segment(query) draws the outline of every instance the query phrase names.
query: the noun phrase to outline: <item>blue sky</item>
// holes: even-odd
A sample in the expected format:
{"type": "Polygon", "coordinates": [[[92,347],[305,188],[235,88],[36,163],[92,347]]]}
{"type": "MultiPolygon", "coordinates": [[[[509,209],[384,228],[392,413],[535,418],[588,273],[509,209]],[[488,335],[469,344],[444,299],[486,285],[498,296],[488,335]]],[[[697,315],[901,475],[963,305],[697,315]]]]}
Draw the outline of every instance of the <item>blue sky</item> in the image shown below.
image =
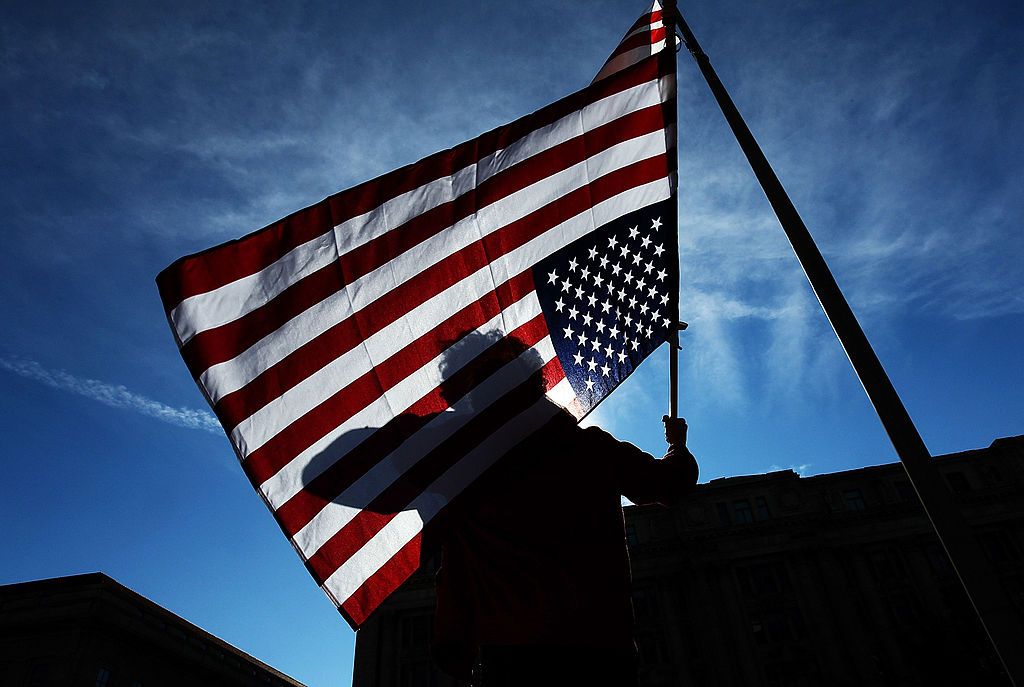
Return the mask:
{"type": "MultiPolygon", "coordinates": [[[[8,489],[0,507],[4,544],[0,583],[100,570],[313,687],[349,684],[353,635],[314,584],[246,481],[176,352],[153,283],[156,272],[182,255],[246,233],[332,193],[516,118],[587,84],[644,4],[619,0],[580,3],[520,1],[515,3],[286,3],[211,7],[209,3],[31,3],[8,9],[0,21],[0,212],[4,249],[0,254],[0,427],[8,489]]],[[[817,2],[737,0],[685,3],[685,14],[803,216],[933,454],[985,446],[994,438],[1024,433],[1024,231],[1024,7],[1018,2],[817,2]]],[[[690,58],[680,58],[682,311],[691,328],[684,334],[682,407],[705,479],[792,467],[808,475],[893,461],[896,457],[802,275],[778,224],[690,58]]],[[[667,353],[661,350],[595,413],[593,421],[655,453],[663,452],[659,421],[667,402],[667,353]]]]}

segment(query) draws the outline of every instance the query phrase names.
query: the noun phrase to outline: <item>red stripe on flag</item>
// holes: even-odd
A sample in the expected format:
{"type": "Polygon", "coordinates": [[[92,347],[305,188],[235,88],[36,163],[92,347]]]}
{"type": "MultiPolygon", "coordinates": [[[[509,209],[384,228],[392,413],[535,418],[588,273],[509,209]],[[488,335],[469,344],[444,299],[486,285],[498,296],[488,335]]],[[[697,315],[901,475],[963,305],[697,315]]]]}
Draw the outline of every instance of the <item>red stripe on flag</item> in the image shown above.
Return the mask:
{"type": "Polygon", "coordinates": [[[630,28],[624,35],[624,39],[636,30],[662,20],[662,10],[656,10],[648,14],[642,15],[630,28]]]}
{"type": "Polygon", "coordinates": [[[214,365],[230,360],[246,350],[296,316],[340,290],[344,286],[337,264],[331,263],[291,285],[266,304],[229,323],[199,332],[181,347],[181,354],[194,378],[198,379],[205,370],[214,365]]]}
{"type": "Polygon", "coordinates": [[[417,534],[377,571],[371,576],[346,600],[341,604],[341,608],[355,626],[361,625],[371,612],[375,609],[419,567],[422,534],[417,534]]]}
{"type": "Polygon", "coordinates": [[[665,39],[665,28],[657,28],[650,31],[642,32],[634,35],[620,44],[610,56],[608,61],[611,61],[620,55],[637,48],[648,47],[665,39]]]}

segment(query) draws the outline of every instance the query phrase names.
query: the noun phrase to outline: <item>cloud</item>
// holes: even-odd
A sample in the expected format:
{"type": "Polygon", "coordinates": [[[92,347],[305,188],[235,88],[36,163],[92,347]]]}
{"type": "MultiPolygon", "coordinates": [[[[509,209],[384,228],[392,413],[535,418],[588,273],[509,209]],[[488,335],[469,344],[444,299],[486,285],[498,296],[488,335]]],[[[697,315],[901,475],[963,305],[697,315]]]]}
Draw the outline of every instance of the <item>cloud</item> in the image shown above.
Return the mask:
{"type": "Polygon", "coordinates": [[[731,297],[721,292],[707,292],[695,289],[685,295],[688,316],[695,322],[711,320],[725,320],[752,319],[770,321],[780,319],[787,319],[800,307],[789,302],[776,306],[758,305],[731,297]]]}
{"type": "Polygon", "coordinates": [[[216,419],[210,412],[185,408],[175,408],[134,393],[122,386],[109,384],[96,380],[77,377],[63,370],[48,369],[33,360],[0,358],[0,368],[55,389],[92,399],[111,407],[130,410],[177,426],[218,434],[222,431],[216,419]]]}
{"type": "MultiPolygon", "coordinates": [[[[48,142],[46,157],[77,173],[60,183],[81,193],[55,194],[46,204],[26,204],[30,195],[12,186],[9,216],[33,229],[14,233],[30,260],[72,269],[108,247],[107,235],[154,246],[166,260],[258,228],[322,197],[507,122],[586,82],[619,37],[611,14],[630,22],[632,10],[608,1],[582,19],[573,35],[549,41],[529,22],[541,5],[517,2],[500,33],[477,41],[460,30],[487,13],[467,8],[423,34],[418,8],[404,16],[382,55],[376,33],[357,28],[374,26],[388,12],[375,5],[320,8],[321,29],[309,25],[307,11],[288,6],[239,17],[204,8],[145,12],[128,24],[119,16],[92,15],[87,26],[0,27],[0,83],[31,106],[17,133],[25,140],[48,142]],[[423,48],[448,42],[444,52],[423,48]]],[[[972,21],[940,45],[931,40],[928,16],[906,8],[879,26],[872,5],[746,3],[735,29],[717,34],[707,21],[707,43],[727,84],[830,263],[859,318],[882,335],[909,312],[967,320],[1024,312],[1024,281],[1013,257],[1024,251],[1024,235],[1012,224],[1020,215],[1020,175],[1014,125],[1016,92],[996,82],[1005,53],[972,21]],[[743,26],[771,35],[766,43],[750,41],[743,26]]],[[[737,409],[751,397],[827,394],[838,371],[849,372],[773,213],[686,54],[680,64],[680,188],[683,318],[693,324],[686,355],[707,398],[737,409]]],[[[591,419],[602,424],[633,409],[609,403],[591,419]]],[[[12,177],[30,179],[39,162],[27,159],[12,177]]]]}
{"type": "Polygon", "coordinates": [[[746,392],[747,382],[744,366],[740,355],[737,350],[737,340],[734,329],[726,318],[706,317],[701,322],[699,328],[688,334],[687,338],[699,343],[691,348],[684,345],[683,360],[691,363],[689,368],[697,379],[695,380],[702,391],[700,398],[713,398],[719,402],[732,407],[744,408],[748,397],[746,392]]]}
{"type": "MultiPolygon", "coordinates": [[[[655,402],[650,389],[639,383],[640,378],[638,375],[629,379],[616,389],[615,394],[606,400],[579,424],[583,427],[598,426],[618,436],[628,437],[636,426],[644,421],[645,417],[642,409],[651,407],[655,402]]],[[[645,361],[644,370],[657,376],[655,369],[657,359],[645,361]]],[[[660,370],[662,378],[668,379],[664,370],[660,370]]]]}
{"type": "MultiPolygon", "coordinates": [[[[802,477],[808,476],[808,471],[812,464],[810,463],[805,463],[800,465],[790,465],[788,469],[792,470],[802,477]]],[[[773,472],[783,470],[784,468],[777,464],[773,464],[768,467],[769,472],[773,472]]]]}
{"type": "MultiPolygon", "coordinates": [[[[794,201],[861,322],[884,338],[903,328],[909,314],[965,321],[1024,313],[1024,277],[1016,264],[1024,248],[1024,234],[1019,231],[1021,176],[1016,135],[1008,119],[1017,100],[995,81],[1011,51],[988,57],[1001,34],[985,23],[971,22],[941,47],[928,40],[930,15],[886,23],[881,34],[862,30],[873,7],[827,9],[801,3],[786,9],[793,23],[808,29],[798,35],[778,35],[751,55],[745,37],[736,32],[710,41],[730,91],[794,201]],[[984,70],[956,68],[980,60],[984,70]]],[[[680,63],[680,235],[683,319],[694,325],[684,338],[694,343],[692,375],[718,404],[743,408],[743,399],[770,394],[779,401],[830,395],[849,368],[775,217],[698,74],[680,63]]],[[[778,29],[781,25],[764,16],[747,21],[778,29]]],[[[751,14],[777,12],[778,7],[750,5],[751,14]]]]}

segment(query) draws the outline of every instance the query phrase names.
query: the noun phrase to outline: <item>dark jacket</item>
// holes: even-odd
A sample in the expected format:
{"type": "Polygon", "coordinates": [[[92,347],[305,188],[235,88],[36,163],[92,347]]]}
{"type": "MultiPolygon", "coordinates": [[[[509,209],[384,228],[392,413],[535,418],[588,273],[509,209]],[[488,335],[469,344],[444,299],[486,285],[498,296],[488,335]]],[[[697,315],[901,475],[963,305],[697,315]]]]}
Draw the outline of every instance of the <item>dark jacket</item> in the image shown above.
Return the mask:
{"type": "Polygon", "coordinates": [[[604,647],[620,651],[633,648],[629,566],[620,494],[636,503],[669,502],[695,487],[698,466],[690,453],[682,446],[660,460],[596,427],[580,429],[572,415],[562,412],[544,428],[512,450],[448,507],[437,536],[443,556],[437,579],[438,606],[435,620],[434,653],[437,664],[456,677],[468,677],[480,646],[604,647]]]}

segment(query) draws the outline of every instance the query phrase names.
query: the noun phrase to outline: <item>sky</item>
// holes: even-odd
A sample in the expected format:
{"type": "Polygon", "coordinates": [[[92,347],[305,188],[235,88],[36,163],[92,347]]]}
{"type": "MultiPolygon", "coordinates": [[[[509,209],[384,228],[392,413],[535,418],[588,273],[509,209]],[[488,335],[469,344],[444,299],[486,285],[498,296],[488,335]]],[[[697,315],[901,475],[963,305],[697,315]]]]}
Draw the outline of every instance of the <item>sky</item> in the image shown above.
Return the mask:
{"type": "MultiPolygon", "coordinates": [[[[241,3],[19,3],[0,14],[0,275],[0,455],[8,486],[0,506],[0,584],[98,570],[312,687],[350,685],[354,635],[311,579],[245,477],[177,353],[152,280],[173,259],[245,234],[342,189],[504,124],[586,85],[645,4],[631,0],[393,3],[334,2],[241,3]]],[[[693,0],[681,8],[815,238],[933,455],[990,445],[992,439],[1024,433],[1024,126],[1024,6],[1020,2],[693,0]]],[[[784,469],[812,475],[896,461],[894,452],[802,274],[778,224],[691,58],[679,57],[681,312],[690,327],[682,336],[681,404],[703,480],[784,469]]],[[[588,419],[659,456],[664,451],[660,420],[668,404],[667,352],[662,348],[588,419]]]]}

